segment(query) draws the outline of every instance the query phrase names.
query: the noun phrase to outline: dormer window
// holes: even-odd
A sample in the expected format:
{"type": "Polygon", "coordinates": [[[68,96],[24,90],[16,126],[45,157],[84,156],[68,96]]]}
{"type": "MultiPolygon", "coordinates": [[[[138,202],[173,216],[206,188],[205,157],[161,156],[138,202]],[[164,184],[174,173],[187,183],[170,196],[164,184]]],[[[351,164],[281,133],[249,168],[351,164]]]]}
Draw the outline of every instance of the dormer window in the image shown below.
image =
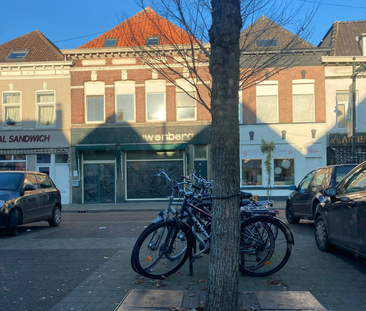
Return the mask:
{"type": "Polygon", "coordinates": [[[29,52],[30,51],[12,51],[8,56],[6,59],[8,61],[13,61],[24,60],[26,56],[29,52]]]}
{"type": "Polygon", "coordinates": [[[160,40],[160,38],[158,37],[147,37],[146,41],[146,45],[158,45],[160,40]]]}
{"type": "Polygon", "coordinates": [[[256,40],[256,46],[259,47],[276,47],[277,45],[277,40],[275,39],[266,39],[262,40],[256,40]]]}
{"type": "Polygon", "coordinates": [[[103,47],[116,47],[117,43],[117,38],[107,38],[109,39],[105,39],[105,41],[103,47]]]}

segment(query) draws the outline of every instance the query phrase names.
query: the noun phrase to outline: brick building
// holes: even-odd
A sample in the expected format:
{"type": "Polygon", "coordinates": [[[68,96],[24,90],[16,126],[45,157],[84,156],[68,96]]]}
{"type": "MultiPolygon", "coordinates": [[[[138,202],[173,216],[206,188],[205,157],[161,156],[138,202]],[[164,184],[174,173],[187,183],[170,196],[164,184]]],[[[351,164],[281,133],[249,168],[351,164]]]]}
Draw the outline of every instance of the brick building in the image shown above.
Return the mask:
{"type": "Polygon", "coordinates": [[[288,189],[290,185],[298,184],[309,170],[326,164],[326,110],[324,68],[318,58],[327,54],[330,48],[317,48],[267,18],[263,16],[242,32],[241,37],[241,43],[244,51],[241,59],[242,76],[248,77],[242,87],[240,109],[240,135],[241,187],[262,197],[267,197],[268,176],[266,170],[265,164],[266,155],[261,152],[262,139],[266,142],[272,142],[276,145],[271,158],[270,188],[272,197],[286,197],[291,193],[288,189]]]}
{"type": "MultiPolygon", "coordinates": [[[[172,42],[183,48],[191,45],[191,38],[180,29],[147,8],[109,31],[74,50],[62,50],[67,59],[75,63],[71,73],[71,130],[73,203],[107,203],[124,202],[128,200],[141,200],[164,199],[170,192],[164,179],[153,176],[164,168],[172,179],[179,180],[179,176],[191,173],[194,167],[203,177],[210,178],[210,161],[209,156],[210,134],[210,115],[204,107],[196,103],[196,90],[202,89],[201,95],[209,99],[208,93],[194,78],[189,79],[180,64],[176,46],[172,46],[172,42]],[[147,64],[146,49],[163,52],[164,56],[153,61],[157,64],[161,61],[173,61],[176,74],[167,77],[147,64]],[[165,30],[169,32],[169,40],[161,34],[165,30]],[[187,96],[181,89],[187,90],[192,97],[187,96]],[[196,83],[193,88],[191,81],[196,83]]],[[[207,71],[207,64],[200,67],[202,71],[207,71]]]]}

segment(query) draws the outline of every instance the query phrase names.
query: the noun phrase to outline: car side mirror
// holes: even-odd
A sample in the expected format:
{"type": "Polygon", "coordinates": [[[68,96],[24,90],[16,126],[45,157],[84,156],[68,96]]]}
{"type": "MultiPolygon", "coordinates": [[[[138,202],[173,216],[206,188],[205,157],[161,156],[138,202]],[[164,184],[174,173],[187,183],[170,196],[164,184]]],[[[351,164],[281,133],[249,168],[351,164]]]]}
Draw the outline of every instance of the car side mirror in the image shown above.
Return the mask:
{"type": "Polygon", "coordinates": [[[325,196],[326,195],[330,197],[332,197],[336,196],[337,192],[337,189],[333,187],[328,188],[324,189],[325,196]]]}
{"type": "Polygon", "coordinates": [[[288,189],[293,191],[297,189],[296,185],[293,185],[289,187],[290,188],[288,189]]]}
{"type": "Polygon", "coordinates": [[[36,189],[34,185],[30,184],[28,184],[24,187],[24,191],[32,191],[36,189]]]}

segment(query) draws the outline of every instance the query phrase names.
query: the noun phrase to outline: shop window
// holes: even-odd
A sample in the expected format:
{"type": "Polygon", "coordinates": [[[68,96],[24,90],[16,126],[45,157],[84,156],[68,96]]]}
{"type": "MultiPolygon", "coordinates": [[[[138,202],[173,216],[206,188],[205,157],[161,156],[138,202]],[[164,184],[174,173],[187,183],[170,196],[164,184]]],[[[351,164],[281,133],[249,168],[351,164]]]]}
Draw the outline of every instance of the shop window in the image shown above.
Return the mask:
{"type": "Polygon", "coordinates": [[[242,185],[262,185],[262,160],[260,159],[243,159],[242,162],[242,185]]]}
{"type": "Polygon", "coordinates": [[[257,123],[278,123],[278,81],[264,81],[256,85],[256,117],[257,123]]]}
{"type": "Polygon", "coordinates": [[[86,119],[85,117],[87,123],[99,123],[104,122],[105,118],[104,103],[105,87],[104,82],[86,82],[84,87],[85,97],[86,95],[85,103],[86,119]]]}
{"type": "Polygon", "coordinates": [[[146,121],[165,121],[166,119],[165,88],[166,90],[165,80],[154,80],[152,81],[146,81],[145,87],[146,95],[146,121]]]}
{"type": "Polygon", "coordinates": [[[293,122],[315,122],[315,105],[314,94],[315,90],[314,85],[315,80],[304,79],[300,80],[293,80],[293,122]]]}
{"type": "Polygon", "coordinates": [[[36,92],[36,100],[38,115],[38,126],[54,126],[55,124],[55,95],[54,91],[38,91],[40,92],[36,92]]]}
{"type": "Polygon", "coordinates": [[[3,127],[9,127],[20,126],[21,124],[21,93],[19,92],[7,92],[3,93],[3,127]]]}
{"type": "Polygon", "coordinates": [[[283,159],[274,159],[274,185],[293,185],[295,184],[294,175],[294,159],[292,158],[287,158],[283,159]]]}
{"type": "Polygon", "coordinates": [[[116,105],[116,122],[124,122],[128,121],[133,122],[135,121],[135,81],[119,81],[115,83],[116,105]]]}
{"type": "Polygon", "coordinates": [[[26,155],[0,155],[0,171],[8,171],[6,170],[13,171],[26,171],[26,155]]]}

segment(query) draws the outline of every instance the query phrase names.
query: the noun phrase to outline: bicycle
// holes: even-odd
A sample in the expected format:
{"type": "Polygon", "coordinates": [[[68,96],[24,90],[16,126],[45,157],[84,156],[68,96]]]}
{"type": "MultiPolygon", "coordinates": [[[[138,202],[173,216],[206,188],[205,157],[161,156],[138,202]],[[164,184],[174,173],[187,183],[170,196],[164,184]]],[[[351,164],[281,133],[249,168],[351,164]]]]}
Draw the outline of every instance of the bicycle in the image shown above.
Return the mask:
{"type": "MultiPolygon", "coordinates": [[[[156,279],[165,278],[179,270],[191,254],[195,240],[200,244],[200,251],[193,256],[196,258],[210,249],[210,237],[207,226],[195,217],[192,210],[198,211],[210,219],[211,213],[192,203],[196,198],[180,189],[180,193],[184,198],[181,208],[172,219],[150,225],[139,237],[132,251],[131,260],[137,272],[149,278],[156,279]]],[[[241,222],[240,259],[239,266],[242,273],[254,276],[266,276],[275,273],[283,267],[290,257],[293,241],[293,237],[289,228],[270,211],[255,211],[262,214],[245,219],[241,222]],[[278,234],[276,238],[269,224],[277,228],[278,234]]]]}

